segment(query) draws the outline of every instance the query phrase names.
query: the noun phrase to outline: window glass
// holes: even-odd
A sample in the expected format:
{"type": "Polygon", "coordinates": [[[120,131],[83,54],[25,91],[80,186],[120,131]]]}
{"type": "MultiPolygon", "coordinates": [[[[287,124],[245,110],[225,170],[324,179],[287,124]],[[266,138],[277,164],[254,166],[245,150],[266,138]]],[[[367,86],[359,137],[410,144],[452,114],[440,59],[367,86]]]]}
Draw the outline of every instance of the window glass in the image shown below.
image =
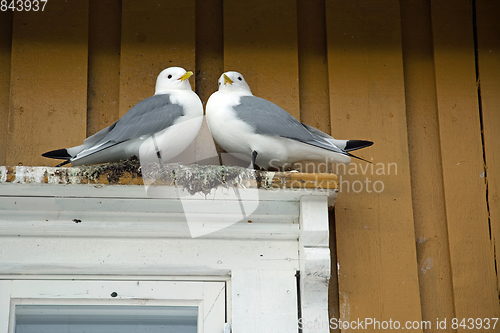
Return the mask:
{"type": "Polygon", "coordinates": [[[130,332],[143,333],[193,333],[197,332],[198,306],[144,306],[122,305],[15,305],[15,333],[81,333],[86,332],[101,333],[126,333],[130,332]]]}

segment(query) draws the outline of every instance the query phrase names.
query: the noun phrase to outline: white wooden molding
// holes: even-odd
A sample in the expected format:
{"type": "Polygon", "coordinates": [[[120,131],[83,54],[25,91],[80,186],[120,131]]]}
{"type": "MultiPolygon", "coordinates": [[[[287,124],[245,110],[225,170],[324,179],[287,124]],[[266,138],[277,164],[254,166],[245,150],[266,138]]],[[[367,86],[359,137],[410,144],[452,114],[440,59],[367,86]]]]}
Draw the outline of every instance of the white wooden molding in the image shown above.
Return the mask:
{"type": "Polygon", "coordinates": [[[329,333],[328,298],[328,289],[330,274],[329,230],[327,197],[303,196],[300,202],[300,226],[301,226],[299,243],[300,283],[300,291],[301,315],[300,324],[303,333],[329,333]]]}

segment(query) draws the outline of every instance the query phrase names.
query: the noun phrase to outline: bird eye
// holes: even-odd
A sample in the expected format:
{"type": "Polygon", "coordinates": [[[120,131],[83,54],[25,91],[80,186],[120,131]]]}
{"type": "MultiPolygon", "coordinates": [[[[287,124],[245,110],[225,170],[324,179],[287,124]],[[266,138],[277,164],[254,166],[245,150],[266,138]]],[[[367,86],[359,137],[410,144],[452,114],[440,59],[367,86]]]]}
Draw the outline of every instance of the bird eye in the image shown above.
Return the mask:
{"type": "Polygon", "coordinates": [[[171,79],[172,77],[172,75],[168,75],[168,79],[171,79]]]}
{"type": "Polygon", "coordinates": [[[238,80],[242,81],[242,78],[240,77],[238,77],[238,80]]]}

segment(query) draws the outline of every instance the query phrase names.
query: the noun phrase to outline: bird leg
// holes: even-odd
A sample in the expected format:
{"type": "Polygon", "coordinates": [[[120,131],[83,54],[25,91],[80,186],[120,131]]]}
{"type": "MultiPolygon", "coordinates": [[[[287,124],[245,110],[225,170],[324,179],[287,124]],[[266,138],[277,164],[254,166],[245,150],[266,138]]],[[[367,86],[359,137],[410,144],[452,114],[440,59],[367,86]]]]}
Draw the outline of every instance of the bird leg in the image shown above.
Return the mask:
{"type": "Polygon", "coordinates": [[[264,169],[259,167],[259,166],[255,164],[258,153],[254,150],[252,153],[252,156],[250,168],[256,170],[264,170],[264,169]]]}
{"type": "Polygon", "coordinates": [[[155,138],[155,136],[153,133],[152,138],[156,152],[157,157],[159,162],[159,164],[163,169],[163,162],[162,160],[160,151],[155,138]]]}

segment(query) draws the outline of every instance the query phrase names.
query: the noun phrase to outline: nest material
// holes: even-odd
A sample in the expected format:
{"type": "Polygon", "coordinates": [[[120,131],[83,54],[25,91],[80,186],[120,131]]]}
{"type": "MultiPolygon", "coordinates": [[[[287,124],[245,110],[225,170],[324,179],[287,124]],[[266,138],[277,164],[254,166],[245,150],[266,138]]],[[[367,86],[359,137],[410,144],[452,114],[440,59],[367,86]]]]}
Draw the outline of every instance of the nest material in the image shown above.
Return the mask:
{"type": "Polygon", "coordinates": [[[118,183],[121,177],[123,177],[127,172],[133,178],[142,177],[141,169],[141,165],[139,159],[135,156],[131,157],[131,158],[117,162],[88,166],[83,166],[79,167],[81,176],[89,180],[93,181],[97,181],[100,176],[104,176],[110,184],[118,183]]]}
{"type": "Polygon", "coordinates": [[[237,166],[192,165],[186,166],[178,164],[171,164],[161,165],[157,163],[152,163],[143,167],[143,178],[145,182],[154,185],[173,185],[180,186],[192,195],[199,192],[208,195],[211,190],[220,186],[227,187],[238,187],[243,188],[251,186],[261,187],[261,178],[260,172],[237,166]]]}
{"type": "Polygon", "coordinates": [[[185,166],[177,163],[168,164],[152,163],[142,165],[136,156],[117,162],[91,166],[81,166],[78,173],[84,178],[94,182],[98,182],[100,177],[105,177],[111,185],[119,182],[120,178],[128,174],[133,178],[142,177],[145,184],[152,185],[173,185],[181,187],[192,195],[200,192],[207,196],[214,189],[220,186],[228,188],[233,187],[245,188],[248,187],[267,187],[266,182],[266,178],[263,172],[236,166],[196,165],[197,164],[185,166]]]}

